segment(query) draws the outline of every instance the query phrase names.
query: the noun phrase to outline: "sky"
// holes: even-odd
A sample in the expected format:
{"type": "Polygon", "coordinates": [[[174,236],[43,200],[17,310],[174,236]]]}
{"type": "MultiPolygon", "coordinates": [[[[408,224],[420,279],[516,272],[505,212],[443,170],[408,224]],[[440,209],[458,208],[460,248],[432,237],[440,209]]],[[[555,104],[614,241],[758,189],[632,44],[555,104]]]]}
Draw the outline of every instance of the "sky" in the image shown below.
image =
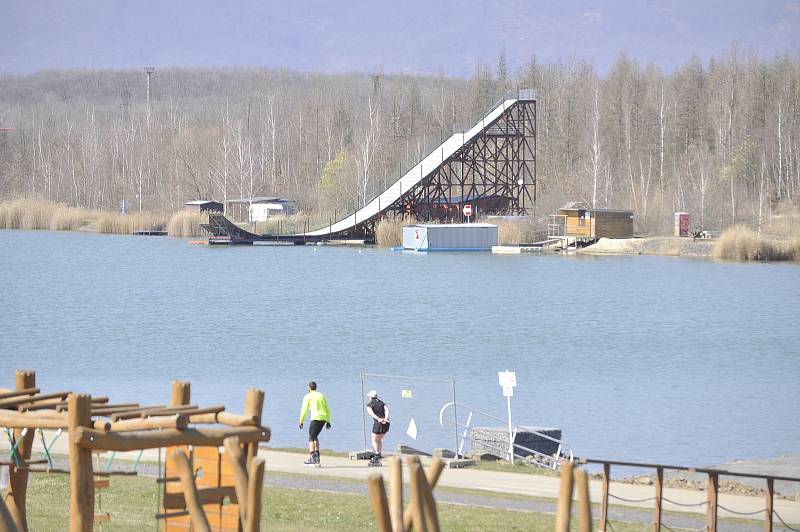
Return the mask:
{"type": "Polygon", "coordinates": [[[72,0],[68,1],[0,0],[0,72],[18,74],[62,68],[127,69],[147,66],[262,67],[334,73],[352,71],[470,76],[478,63],[495,64],[502,51],[513,69],[519,69],[535,54],[540,63],[562,62],[573,57],[592,61],[600,73],[608,69],[622,51],[642,63],[653,62],[669,72],[696,54],[703,60],[726,52],[735,41],[743,50],[754,49],[763,57],[800,50],[800,0],[526,0],[407,0],[397,1],[365,0],[223,1],[215,0],[72,0]]]}

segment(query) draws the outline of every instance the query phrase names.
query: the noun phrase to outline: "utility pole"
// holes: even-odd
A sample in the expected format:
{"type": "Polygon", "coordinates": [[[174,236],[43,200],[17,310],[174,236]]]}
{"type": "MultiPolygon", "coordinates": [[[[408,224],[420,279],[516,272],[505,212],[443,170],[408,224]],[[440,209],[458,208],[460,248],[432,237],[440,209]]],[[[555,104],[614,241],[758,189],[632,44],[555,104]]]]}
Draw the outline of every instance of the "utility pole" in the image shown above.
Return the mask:
{"type": "Polygon", "coordinates": [[[120,92],[120,96],[121,100],[120,107],[123,113],[123,118],[127,125],[129,121],[130,99],[131,95],[128,90],[124,90],[120,92]]]}
{"type": "Polygon", "coordinates": [[[152,95],[151,86],[151,77],[155,70],[155,67],[145,67],[144,70],[146,74],[147,79],[146,92],[146,101],[147,109],[146,107],[147,119],[147,123],[148,129],[150,124],[151,102],[152,95]]]}

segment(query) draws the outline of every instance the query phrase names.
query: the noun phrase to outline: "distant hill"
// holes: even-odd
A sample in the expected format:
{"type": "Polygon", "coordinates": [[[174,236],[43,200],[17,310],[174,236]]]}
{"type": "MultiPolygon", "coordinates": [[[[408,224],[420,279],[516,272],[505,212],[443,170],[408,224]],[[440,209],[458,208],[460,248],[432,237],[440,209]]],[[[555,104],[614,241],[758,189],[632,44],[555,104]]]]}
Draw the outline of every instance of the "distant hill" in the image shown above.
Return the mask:
{"type": "Polygon", "coordinates": [[[535,54],[541,62],[556,62],[573,56],[593,61],[601,72],[608,69],[622,50],[641,62],[654,62],[669,72],[694,52],[703,60],[726,49],[733,41],[766,57],[800,47],[800,1],[774,1],[674,0],[654,2],[602,0],[591,2],[580,1],[510,0],[497,2],[408,0],[399,2],[305,0],[301,2],[268,2],[253,0],[230,3],[207,0],[159,2],[146,0],[136,2],[76,0],[72,2],[4,0],[0,25],[0,73],[26,73],[55,68],[139,68],[143,66],[260,66],[322,72],[371,71],[471,75],[479,62],[494,63],[504,50],[512,70],[520,68],[535,54]]]}

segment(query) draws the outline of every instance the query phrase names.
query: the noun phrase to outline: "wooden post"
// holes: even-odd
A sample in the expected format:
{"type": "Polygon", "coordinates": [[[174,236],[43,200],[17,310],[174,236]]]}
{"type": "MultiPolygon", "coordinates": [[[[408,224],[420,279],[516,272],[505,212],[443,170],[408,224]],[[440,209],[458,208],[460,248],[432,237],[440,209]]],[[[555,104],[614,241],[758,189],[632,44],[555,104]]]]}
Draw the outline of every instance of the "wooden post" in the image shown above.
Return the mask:
{"type": "Polygon", "coordinates": [[[765,532],[772,532],[773,528],[774,494],[774,479],[768,477],[766,480],[765,507],[765,532]]]}
{"type": "Polygon", "coordinates": [[[663,467],[657,467],[656,470],[655,489],[654,510],[653,522],[654,532],[661,532],[662,515],[663,485],[663,467]]]}
{"type": "Polygon", "coordinates": [[[264,472],[265,468],[265,462],[264,458],[257,457],[249,462],[248,471],[247,505],[246,520],[244,527],[244,532],[257,532],[260,530],[261,508],[264,472]]]}
{"type": "Polygon", "coordinates": [[[4,501],[0,497],[0,532],[19,532],[19,531],[9,510],[4,501]]]}
{"type": "Polygon", "coordinates": [[[608,507],[610,476],[610,464],[604,462],[603,466],[602,483],[602,491],[601,512],[599,524],[599,532],[605,532],[608,525],[608,507]]]}
{"type": "Polygon", "coordinates": [[[248,478],[245,460],[238,437],[229,437],[224,440],[223,444],[228,458],[231,463],[234,479],[234,485],[237,497],[239,507],[240,521],[243,527],[246,521],[247,511],[248,478]]]}
{"type": "Polygon", "coordinates": [[[199,494],[196,486],[191,464],[185,452],[177,450],[171,455],[178,471],[182,486],[186,507],[190,514],[193,530],[200,532],[211,532],[207,518],[199,499],[199,494]]]}
{"type": "MultiPolygon", "coordinates": [[[[253,417],[257,420],[256,425],[260,425],[262,416],[264,399],[264,392],[255,388],[251,388],[246,391],[244,407],[244,415],[247,417],[253,417]]],[[[258,450],[258,441],[247,445],[246,458],[248,465],[257,454],[258,450]]]]}
{"type": "Polygon", "coordinates": [[[191,386],[189,381],[185,381],[173,380],[172,385],[170,406],[173,407],[181,406],[190,404],[190,395],[191,386]]]}
{"type": "Polygon", "coordinates": [[[390,458],[390,482],[391,486],[390,505],[390,510],[392,529],[396,532],[404,532],[403,515],[403,500],[402,463],[399,456],[394,456],[390,458]]]}
{"type": "Polygon", "coordinates": [[[417,472],[418,476],[418,486],[422,493],[425,504],[425,514],[426,524],[429,532],[440,532],[440,526],[438,517],[438,513],[435,500],[433,496],[432,491],[426,479],[425,473],[421,465],[417,472]]]}
{"type": "Polygon", "coordinates": [[[84,394],[73,394],[69,394],[68,403],[69,459],[70,467],[70,532],[89,532],[93,529],[94,513],[94,482],[91,449],[78,446],[77,435],[79,427],[91,427],[91,396],[84,394]]]}
{"type": "Polygon", "coordinates": [[[368,476],[368,483],[372,507],[375,514],[377,528],[379,532],[392,532],[392,525],[386,496],[384,483],[382,475],[374,473],[368,476]]]}
{"type": "Polygon", "coordinates": [[[589,486],[587,472],[583,469],[575,468],[573,477],[577,492],[580,513],[579,532],[592,532],[592,527],[591,504],[589,494],[589,486]]]}
{"type": "MultiPolygon", "coordinates": [[[[18,529],[22,531],[27,531],[26,505],[28,478],[28,472],[24,470],[18,470],[15,465],[9,465],[9,485],[6,497],[7,507],[18,529]]],[[[33,429],[28,429],[23,436],[23,428],[14,429],[14,441],[22,440],[17,447],[17,454],[22,462],[30,457],[33,438],[35,433],[33,429]]],[[[15,375],[15,392],[35,388],[35,371],[16,370],[15,375]]]]}
{"type": "Polygon", "coordinates": [[[707,488],[707,532],[717,532],[717,514],[718,492],[718,473],[708,473],[707,488]]]}
{"type": "Polygon", "coordinates": [[[571,509],[573,488],[573,464],[570,462],[562,462],[562,466],[560,482],[560,491],[557,506],[555,532],[570,532],[571,509]]]}
{"type": "MultiPolygon", "coordinates": [[[[444,466],[444,462],[437,458],[434,458],[429,467],[426,474],[427,482],[431,490],[434,489],[443,470],[444,466]]],[[[404,510],[403,521],[404,530],[411,530],[412,526],[413,516],[411,505],[404,510]]],[[[409,464],[409,475],[411,471],[411,467],[409,464]]]]}
{"type": "Polygon", "coordinates": [[[407,459],[408,467],[410,490],[410,508],[412,516],[412,523],[416,532],[428,532],[425,514],[425,508],[426,504],[423,491],[420,489],[419,482],[420,476],[418,471],[422,468],[419,456],[412,456],[407,459]]]}

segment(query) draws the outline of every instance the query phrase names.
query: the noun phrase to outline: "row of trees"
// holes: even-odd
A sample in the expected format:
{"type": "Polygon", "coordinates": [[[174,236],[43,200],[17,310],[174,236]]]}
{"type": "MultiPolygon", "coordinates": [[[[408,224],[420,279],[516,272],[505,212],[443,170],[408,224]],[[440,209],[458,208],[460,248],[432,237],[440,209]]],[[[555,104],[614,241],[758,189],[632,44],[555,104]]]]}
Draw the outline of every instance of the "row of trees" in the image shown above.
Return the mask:
{"type": "Polygon", "coordinates": [[[354,74],[324,75],[258,70],[165,70],[154,73],[151,106],[146,106],[144,72],[58,71],[19,77],[0,77],[0,125],[17,129],[0,134],[0,195],[44,198],[90,208],[116,209],[123,200],[138,210],[177,210],[188,199],[278,195],[297,199],[302,209],[322,219],[364,203],[453,132],[464,130],[508,90],[516,87],[535,88],[538,96],[538,132],[539,216],[566,200],[582,200],[597,207],[635,209],[640,231],[666,231],[676,210],[690,211],[702,227],[715,228],[741,221],[759,225],[782,203],[798,202],[800,188],[800,57],[791,54],[767,60],[735,48],[705,64],[695,57],[669,75],[622,55],[607,74],[600,76],[589,62],[577,60],[541,65],[534,56],[520,72],[511,73],[502,55],[495,66],[479,65],[472,79],[354,74]]]}

